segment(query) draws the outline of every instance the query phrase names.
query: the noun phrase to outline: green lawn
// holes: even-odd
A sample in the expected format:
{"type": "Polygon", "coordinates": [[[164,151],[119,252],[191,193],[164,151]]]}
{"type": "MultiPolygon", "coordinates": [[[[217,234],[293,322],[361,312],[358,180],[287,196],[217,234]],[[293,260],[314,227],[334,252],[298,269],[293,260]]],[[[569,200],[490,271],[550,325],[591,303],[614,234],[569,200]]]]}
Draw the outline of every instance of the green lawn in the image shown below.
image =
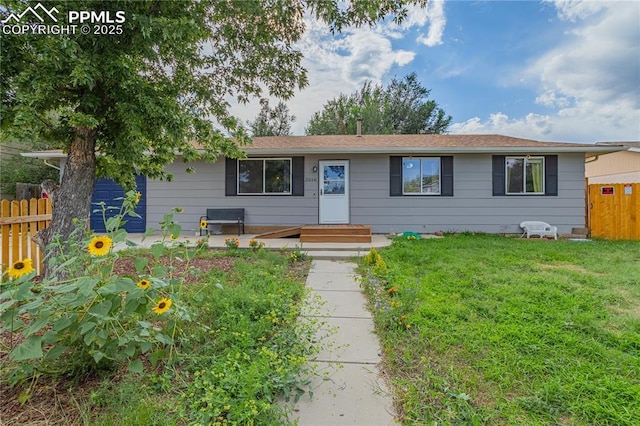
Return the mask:
{"type": "Polygon", "coordinates": [[[399,411],[405,424],[556,424],[579,425],[585,424],[640,425],[640,242],[583,242],[527,240],[490,236],[452,235],[442,239],[396,240],[392,246],[379,252],[383,260],[374,268],[363,266],[363,283],[372,304],[377,327],[385,352],[384,364],[395,389],[399,411]]]}

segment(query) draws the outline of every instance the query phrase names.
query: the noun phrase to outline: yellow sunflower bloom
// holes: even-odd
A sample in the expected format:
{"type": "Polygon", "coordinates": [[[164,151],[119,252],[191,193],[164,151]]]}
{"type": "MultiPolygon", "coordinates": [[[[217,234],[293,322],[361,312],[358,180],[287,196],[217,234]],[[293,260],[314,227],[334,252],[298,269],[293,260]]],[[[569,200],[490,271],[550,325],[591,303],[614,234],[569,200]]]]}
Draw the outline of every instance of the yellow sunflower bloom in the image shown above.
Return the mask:
{"type": "Polygon", "coordinates": [[[32,260],[30,258],[26,258],[21,260],[14,262],[8,270],[8,275],[13,279],[15,279],[30,273],[34,271],[32,264],[32,260]]]}
{"type": "Polygon", "coordinates": [[[202,229],[206,229],[207,227],[207,221],[205,220],[201,220],[200,223],[200,228],[202,229]]]}
{"type": "Polygon", "coordinates": [[[137,192],[136,195],[136,204],[140,202],[142,196],[141,192],[137,192]]]}
{"type": "Polygon", "coordinates": [[[161,315],[166,312],[168,311],[172,304],[172,299],[162,298],[153,309],[153,310],[157,315],[161,315]]]}
{"type": "Polygon", "coordinates": [[[103,256],[109,253],[112,246],[112,241],[110,237],[106,236],[95,236],[91,241],[88,247],[88,251],[91,255],[98,256],[103,256]]]}
{"type": "Polygon", "coordinates": [[[143,289],[147,289],[150,285],[151,284],[149,280],[143,279],[136,284],[139,288],[143,289]]]}

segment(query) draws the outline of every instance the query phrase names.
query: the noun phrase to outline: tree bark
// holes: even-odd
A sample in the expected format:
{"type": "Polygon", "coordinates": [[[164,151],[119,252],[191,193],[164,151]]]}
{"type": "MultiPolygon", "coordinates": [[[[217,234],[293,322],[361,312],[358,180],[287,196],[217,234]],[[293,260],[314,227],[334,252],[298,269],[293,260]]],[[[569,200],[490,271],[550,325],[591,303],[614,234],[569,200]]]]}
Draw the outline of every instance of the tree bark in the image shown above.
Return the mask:
{"type": "Polygon", "coordinates": [[[71,234],[78,226],[74,219],[79,219],[83,224],[90,216],[91,200],[94,187],[96,164],[95,150],[96,136],[96,129],[76,128],[75,135],[70,147],[65,166],[60,187],[49,194],[52,201],[52,219],[48,228],[39,232],[34,239],[46,255],[44,266],[44,278],[51,278],[52,271],[48,259],[58,254],[60,247],[48,247],[57,233],[61,236],[61,241],[68,241],[71,234]]]}

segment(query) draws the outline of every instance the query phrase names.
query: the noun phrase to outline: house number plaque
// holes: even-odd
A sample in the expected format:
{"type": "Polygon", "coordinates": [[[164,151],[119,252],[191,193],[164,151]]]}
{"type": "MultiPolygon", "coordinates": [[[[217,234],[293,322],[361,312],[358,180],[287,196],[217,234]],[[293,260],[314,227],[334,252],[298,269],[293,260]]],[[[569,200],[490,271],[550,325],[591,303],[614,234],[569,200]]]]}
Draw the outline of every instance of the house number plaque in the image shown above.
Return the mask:
{"type": "Polygon", "coordinates": [[[603,186],[605,187],[601,187],[601,195],[614,195],[614,187],[610,186],[603,186]]]}

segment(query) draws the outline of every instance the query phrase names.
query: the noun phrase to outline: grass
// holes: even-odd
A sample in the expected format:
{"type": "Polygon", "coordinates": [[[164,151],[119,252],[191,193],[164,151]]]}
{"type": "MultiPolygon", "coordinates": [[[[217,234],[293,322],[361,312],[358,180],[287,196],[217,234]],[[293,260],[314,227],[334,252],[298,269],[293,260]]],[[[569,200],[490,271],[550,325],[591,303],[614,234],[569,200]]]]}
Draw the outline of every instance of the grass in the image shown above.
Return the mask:
{"type": "Polygon", "coordinates": [[[524,240],[491,236],[454,235],[442,239],[396,240],[392,246],[381,251],[377,266],[366,266],[363,282],[373,307],[376,324],[385,352],[385,367],[391,378],[403,424],[580,424],[640,425],[640,244],[636,242],[589,242],[524,240]]]}
{"type": "MultiPolygon", "coordinates": [[[[56,415],[46,419],[47,423],[106,425],[167,425],[190,424],[224,425],[229,424],[279,425],[286,423],[286,414],[277,398],[297,398],[305,391],[304,368],[313,346],[309,344],[314,328],[297,320],[306,291],[305,278],[310,262],[291,259],[288,253],[240,250],[230,250],[223,252],[206,251],[198,257],[222,260],[228,271],[217,268],[200,272],[189,269],[189,282],[183,286],[181,302],[189,307],[192,318],[180,324],[181,335],[177,336],[171,363],[155,360],[153,353],[144,360],[145,370],[142,374],[128,372],[125,365],[114,371],[97,371],[89,377],[67,380],[58,377],[52,383],[41,378],[31,392],[22,410],[47,411],[56,415]],[[48,401],[39,390],[46,387],[58,389],[48,401]],[[67,404],[66,410],[56,409],[67,404]]],[[[146,256],[144,251],[131,252],[131,257],[146,256]]],[[[11,424],[11,418],[4,417],[6,424],[11,424]]]]}

